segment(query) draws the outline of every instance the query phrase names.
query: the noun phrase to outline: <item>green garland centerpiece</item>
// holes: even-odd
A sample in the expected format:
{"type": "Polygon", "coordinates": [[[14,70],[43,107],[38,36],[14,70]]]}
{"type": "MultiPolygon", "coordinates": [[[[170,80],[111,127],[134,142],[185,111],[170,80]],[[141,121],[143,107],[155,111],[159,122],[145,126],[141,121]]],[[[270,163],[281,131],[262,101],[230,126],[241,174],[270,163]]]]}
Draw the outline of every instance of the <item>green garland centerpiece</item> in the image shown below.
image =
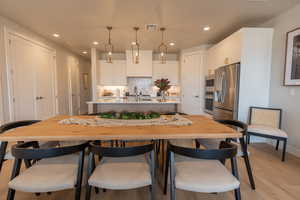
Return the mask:
{"type": "Polygon", "coordinates": [[[122,113],[114,112],[103,112],[105,113],[100,113],[99,116],[100,118],[111,119],[115,119],[132,120],[142,120],[151,119],[160,118],[160,114],[156,112],[149,112],[145,113],[141,112],[120,112],[122,113]]]}

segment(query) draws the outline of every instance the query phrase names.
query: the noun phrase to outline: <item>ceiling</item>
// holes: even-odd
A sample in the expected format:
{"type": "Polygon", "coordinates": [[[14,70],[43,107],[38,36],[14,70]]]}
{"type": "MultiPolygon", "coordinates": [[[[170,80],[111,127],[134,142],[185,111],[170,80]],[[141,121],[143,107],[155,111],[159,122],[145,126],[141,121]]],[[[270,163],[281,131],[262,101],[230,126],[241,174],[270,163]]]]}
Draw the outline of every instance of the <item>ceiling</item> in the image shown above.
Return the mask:
{"type": "Polygon", "coordinates": [[[157,24],[161,27],[166,27],[166,40],[169,42],[175,42],[175,47],[169,47],[169,52],[177,52],[182,49],[209,43],[213,43],[218,41],[243,26],[254,26],[267,20],[300,2],[300,0],[22,0],[0,0],[0,14],[20,24],[25,26],[38,33],[57,42],[74,51],[79,53],[93,46],[92,41],[99,41],[97,48],[102,51],[107,40],[107,35],[106,26],[113,26],[112,35],[112,41],[116,52],[120,52],[130,48],[130,44],[134,39],[134,33],[132,27],[136,26],[140,26],[139,38],[142,49],[149,49],[156,50],[161,40],[161,36],[159,32],[147,32],[145,29],[145,24],[157,24]],[[211,31],[203,31],[203,26],[211,26],[211,31]],[[61,38],[53,38],[52,33],[59,33],[61,38]]]}

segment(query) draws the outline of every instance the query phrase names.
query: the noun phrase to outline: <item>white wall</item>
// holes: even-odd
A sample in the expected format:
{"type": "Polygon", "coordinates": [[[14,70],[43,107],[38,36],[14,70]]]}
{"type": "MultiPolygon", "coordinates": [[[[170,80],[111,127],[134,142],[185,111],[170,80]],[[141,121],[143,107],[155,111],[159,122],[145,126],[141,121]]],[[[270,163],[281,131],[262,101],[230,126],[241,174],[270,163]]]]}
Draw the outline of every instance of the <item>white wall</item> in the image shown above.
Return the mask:
{"type": "Polygon", "coordinates": [[[76,59],[80,62],[87,62],[86,66],[90,66],[89,61],[88,61],[82,57],[75,54],[65,48],[58,45],[53,42],[48,40],[21,26],[5,18],[0,16],[0,68],[1,80],[0,84],[2,91],[0,89],[0,123],[2,118],[5,119],[2,121],[8,121],[8,112],[7,99],[6,76],[5,69],[6,67],[4,37],[4,27],[11,29],[21,34],[31,38],[48,46],[52,48],[56,51],[57,69],[57,75],[58,95],[59,109],[58,107],[59,114],[69,114],[68,88],[68,72],[67,74],[68,61],[70,57],[76,59]]]}
{"type": "Polygon", "coordinates": [[[298,5],[287,11],[267,22],[261,25],[264,27],[273,27],[274,29],[273,47],[272,56],[271,82],[270,95],[270,105],[273,107],[278,107],[283,109],[283,115],[282,128],[287,132],[289,136],[288,145],[288,151],[300,156],[300,119],[299,121],[300,113],[300,86],[291,86],[289,87],[283,86],[284,70],[285,56],[286,34],[287,32],[300,27],[300,3],[298,5]]]}

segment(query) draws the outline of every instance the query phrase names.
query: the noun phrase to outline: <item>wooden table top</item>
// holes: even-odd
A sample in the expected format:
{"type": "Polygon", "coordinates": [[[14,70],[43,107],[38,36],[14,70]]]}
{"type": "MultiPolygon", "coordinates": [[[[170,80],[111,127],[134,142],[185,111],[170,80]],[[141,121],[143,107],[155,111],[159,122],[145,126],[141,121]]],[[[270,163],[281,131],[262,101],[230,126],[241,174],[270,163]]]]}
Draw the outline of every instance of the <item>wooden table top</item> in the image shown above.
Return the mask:
{"type": "MultiPolygon", "coordinates": [[[[0,135],[0,141],[62,141],[69,140],[73,141],[84,140],[138,140],[165,139],[185,139],[208,138],[238,138],[242,136],[242,134],[226,126],[216,122],[204,116],[195,115],[193,116],[184,116],[192,121],[194,123],[189,126],[131,126],[109,127],[74,125],[67,125],[59,124],[58,122],[63,119],[70,118],[70,116],[57,116],[29,126],[18,128],[0,135]]],[[[87,118],[93,118],[96,116],[76,116],[74,117],[87,118]]]]}

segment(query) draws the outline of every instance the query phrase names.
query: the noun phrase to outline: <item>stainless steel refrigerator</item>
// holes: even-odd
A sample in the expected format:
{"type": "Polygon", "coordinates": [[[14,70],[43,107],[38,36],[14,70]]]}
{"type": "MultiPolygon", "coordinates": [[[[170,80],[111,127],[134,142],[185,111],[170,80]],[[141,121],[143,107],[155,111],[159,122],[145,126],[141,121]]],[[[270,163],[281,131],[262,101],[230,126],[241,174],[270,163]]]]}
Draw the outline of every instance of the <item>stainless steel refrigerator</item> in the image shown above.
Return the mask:
{"type": "Polygon", "coordinates": [[[240,67],[240,63],[235,63],[237,64],[232,64],[227,66],[221,67],[216,70],[215,71],[215,81],[214,102],[213,115],[214,119],[218,120],[219,119],[238,119],[238,111],[239,89],[239,83],[240,67]]]}

